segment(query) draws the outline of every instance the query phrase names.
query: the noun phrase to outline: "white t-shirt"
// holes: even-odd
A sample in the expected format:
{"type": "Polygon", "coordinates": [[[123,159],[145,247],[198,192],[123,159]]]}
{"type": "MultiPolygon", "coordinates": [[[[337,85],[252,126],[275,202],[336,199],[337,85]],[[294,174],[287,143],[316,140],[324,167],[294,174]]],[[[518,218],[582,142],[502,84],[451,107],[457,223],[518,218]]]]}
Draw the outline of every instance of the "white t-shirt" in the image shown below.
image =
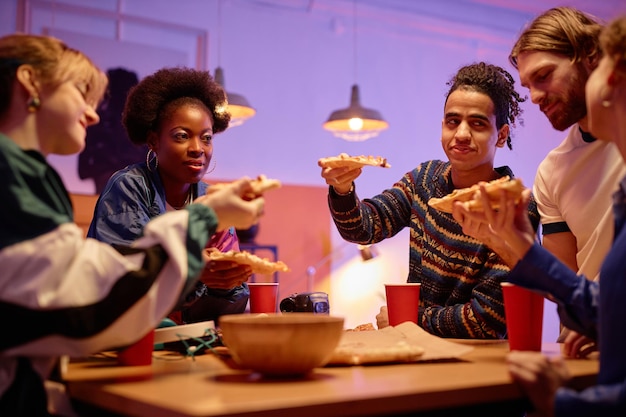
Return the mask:
{"type": "Polygon", "coordinates": [[[579,272],[591,279],[597,279],[601,265],[612,244],[613,232],[612,193],[617,190],[620,181],[626,174],[626,167],[617,148],[613,143],[597,140],[590,143],[584,141],[577,123],[570,130],[565,140],[548,154],[538,167],[533,189],[545,235],[549,233],[549,228],[559,223],[565,222],[577,240],[577,261],[579,272]]]}

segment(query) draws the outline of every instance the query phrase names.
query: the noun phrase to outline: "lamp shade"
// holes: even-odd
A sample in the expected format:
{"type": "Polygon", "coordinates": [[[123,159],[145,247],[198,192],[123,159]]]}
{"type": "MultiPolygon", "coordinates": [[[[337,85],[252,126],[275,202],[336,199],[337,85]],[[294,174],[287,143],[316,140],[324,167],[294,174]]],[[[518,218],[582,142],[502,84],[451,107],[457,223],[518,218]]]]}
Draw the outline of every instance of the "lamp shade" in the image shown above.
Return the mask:
{"type": "Polygon", "coordinates": [[[362,107],[360,103],[360,94],[358,85],[352,85],[350,107],[338,110],[332,112],[328,119],[323,125],[324,129],[330,131],[337,137],[350,141],[363,141],[376,136],[382,131],[388,128],[388,123],[384,120],[379,112],[375,110],[362,107]]]}
{"type": "MultiPolygon", "coordinates": [[[[228,105],[227,108],[231,115],[231,119],[229,124],[229,128],[243,124],[248,119],[252,117],[256,114],[256,110],[250,105],[248,101],[243,95],[226,92],[228,105]]],[[[217,67],[215,71],[215,81],[225,88],[223,70],[221,67],[217,67]]]]}

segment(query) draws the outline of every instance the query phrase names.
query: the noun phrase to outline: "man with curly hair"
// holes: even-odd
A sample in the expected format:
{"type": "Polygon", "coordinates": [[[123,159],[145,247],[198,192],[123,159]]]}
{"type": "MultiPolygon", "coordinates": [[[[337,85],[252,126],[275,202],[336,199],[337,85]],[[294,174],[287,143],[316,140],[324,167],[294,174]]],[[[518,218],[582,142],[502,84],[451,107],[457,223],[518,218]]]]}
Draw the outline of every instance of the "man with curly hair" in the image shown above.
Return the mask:
{"type": "MultiPolygon", "coordinates": [[[[507,175],[513,177],[512,171],[506,166],[493,168],[496,150],[506,145],[511,148],[510,129],[522,111],[518,104],[525,100],[515,91],[513,77],[500,67],[481,62],[462,67],[448,83],[450,87],[445,100],[441,142],[449,161],[431,160],[422,163],[407,173],[389,189],[374,197],[360,201],[356,194],[354,180],[362,173],[360,168],[323,168],[322,175],[329,187],[328,201],[332,217],[343,239],[360,244],[372,244],[393,236],[406,227],[410,228],[410,262],[407,282],[421,283],[420,303],[417,323],[426,330],[440,337],[457,338],[497,339],[506,337],[506,328],[500,284],[508,273],[505,248],[499,247],[499,242],[489,242],[493,248],[502,252],[501,257],[488,246],[465,234],[452,215],[429,207],[428,200],[434,197],[442,197],[458,189],[471,186],[481,181],[490,181],[507,175]]],[[[377,319],[379,328],[388,325],[386,307],[382,307],[377,319]]],[[[533,203],[529,208],[529,217],[538,226],[538,214],[533,203]]]]}
{"type": "MultiPolygon", "coordinates": [[[[198,197],[207,193],[208,184],[202,181],[211,162],[213,151],[213,135],[222,132],[228,127],[229,115],[224,107],[226,97],[222,88],[208,72],[185,68],[164,68],[145,78],[130,90],[123,113],[123,123],[129,138],[136,145],[147,145],[149,149],[146,161],[129,166],[113,174],[104,188],[97,202],[88,236],[112,244],[127,244],[142,235],[144,227],[151,219],[169,211],[179,210],[193,202],[198,197]]],[[[170,319],[179,324],[211,320],[217,321],[222,314],[243,313],[249,297],[249,290],[245,282],[251,274],[250,267],[223,261],[209,261],[206,265],[198,282],[183,304],[169,315],[170,319]]],[[[231,228],[213,236],[207,245],[206,261],[208,250],[240,250],[235,229],[231,228]]]]}
{"type": "MultiPolygon", "coordinates": [[[[571,7],[557,7],[549,10],[538,16],[526,27],[513,47],[509,57],[510,62],[519,72],[521,84],[529,89],[532,102],[538,105],[556,130],[562,131],[569,129],[566,139],[549,153],[539,166],[533,188],[541,220],[544,247],[573,270],[592,279],[598,279],[600,267],[613,241],[613,216],[611,206],[611,196],[626,173],[626,168],[614,143],[597,140],[589,131],[589,123],[585,101],[585,85],[590,74],[597,66],[602,54],[599,42],[599,36],[602,26],[597,19],[571,7]]],[[[559,340],[576,346],[575,351],[590,344],[591,340],[579,337],[573,333],[566,338],[568,332],[565,328],[559,340]]]]}

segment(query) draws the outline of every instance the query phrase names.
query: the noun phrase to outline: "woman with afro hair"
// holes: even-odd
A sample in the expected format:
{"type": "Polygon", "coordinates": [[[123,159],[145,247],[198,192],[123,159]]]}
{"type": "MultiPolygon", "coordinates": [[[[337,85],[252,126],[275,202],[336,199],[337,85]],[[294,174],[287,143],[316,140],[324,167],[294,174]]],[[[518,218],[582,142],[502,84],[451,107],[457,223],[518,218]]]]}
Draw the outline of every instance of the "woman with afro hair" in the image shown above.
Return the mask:
{"type": "MultiPolygon", "coordinates": [[[[130,90],[123,113],[123,123],[129,138],[136,145],[147,145],[149,149],[145,161],[121,169],[112,175],[98,199],[87,236],[112,244],[127,244],[141,236],[145,225],[153,218],[169,211],[180,210],[207,192],[208,184],[203,181],[213,156],[213,136],[226,130],[231,116],[226,110],[226,96],[222,87],[205,71],[177,67],[164,68],[145,78],[130,90]]],[[[212,320],[217,321],[222,314],[243,313],[249,297],[249,289],[245,283],[251,274],[250,268],[225,261],[209,261],[203,270],[194,290],[190,292],[183,304],[178,306],[168,317],[178,324],[212,320]]],[[[212,250],[239,250],[238,238],[233,227],[213,236],[206,247],[205,256],[212,250]]]]}

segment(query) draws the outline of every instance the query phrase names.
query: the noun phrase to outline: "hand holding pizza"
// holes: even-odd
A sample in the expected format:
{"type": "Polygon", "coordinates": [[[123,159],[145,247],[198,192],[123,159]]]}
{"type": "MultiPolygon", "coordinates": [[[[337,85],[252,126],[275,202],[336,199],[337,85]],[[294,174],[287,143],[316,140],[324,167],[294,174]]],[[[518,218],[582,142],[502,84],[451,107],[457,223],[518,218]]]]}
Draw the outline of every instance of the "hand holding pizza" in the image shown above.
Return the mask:
{"type": "Polygon", "coordinates": [[[226,261],[249,266],[252,273],[267,274],[271,274],[275,272],[288,272],[290,269],[283,261],[270,261],[269,259],[260,257],[247,251],[238,251],[230,250],[225,252],[213,251],[208,252],[208,260],[213,261],[226,261]]]}
{"type": "Polygon", "coordinates": [[[242,284],[248,280],[252,274],[252,268],[248,265],[226,260],[211,260],[211,252],[215,251],[219,252],[218,248],[206,248],[203,253],[203,257],[206,263],[199,280],[210,288],[223,289],[231,289],[242,284]]]}
{"type": "Polygon", "coordinates": [[[488,192],[487,183],[479,183],[478,188],[471,201],[480,201],[481,211],[477,211],[467,202],[455,201],[453,207],[453,217],[463,228],[463,232],[485,243],[505,259],[510,266],[515,265],[526,253],[534,243],[535,233],[528,217],[528,205],[530,198],[530,189],[524,189],[519,196],[512,195],[505,189],[498,190],[495,194],[499,196],[498,201],[494,202],[494,191],[488,192]]]}
{"type": "Polygon", "coordinates": [[[322,172],[321,176],[325,179],[326,183],[334,188],[335,192],[343,195],[351,191],[353,182],[359,177],[363,170],[359,167],[356,168],[344,166],[345,167],[330,167],[322,168],[322,172]]]}
{"type": "Polygon", "coordinates": [[[245,177],[231,183],[218,187],[209,187],[206,195],[198,197],[193,204],[202,204],[213,209],[217,213],[218,221],[217,231],[222,231],[229,227],[233,226],[240,229],[246,229],[257,223],[264,210],[264,199],[261,197],[250,200],[244,198],[254,192],[251,178],[245,177]]]}
{"type": "Polygon", "coordinates": [[[333,187],[336,192],[340,194],[346,194],[352,189],[352,185],[355,179],[361,174],[363,166],[375,166],[389,168],[390,166],[385,158],[379,157],[360,155],[362,156],[351,156],[345,153],[341,153],[340,155],[333,157],[320,158],[317,163],[322,169],[321,176],[325,179],[327,184],[333,187]]]}

